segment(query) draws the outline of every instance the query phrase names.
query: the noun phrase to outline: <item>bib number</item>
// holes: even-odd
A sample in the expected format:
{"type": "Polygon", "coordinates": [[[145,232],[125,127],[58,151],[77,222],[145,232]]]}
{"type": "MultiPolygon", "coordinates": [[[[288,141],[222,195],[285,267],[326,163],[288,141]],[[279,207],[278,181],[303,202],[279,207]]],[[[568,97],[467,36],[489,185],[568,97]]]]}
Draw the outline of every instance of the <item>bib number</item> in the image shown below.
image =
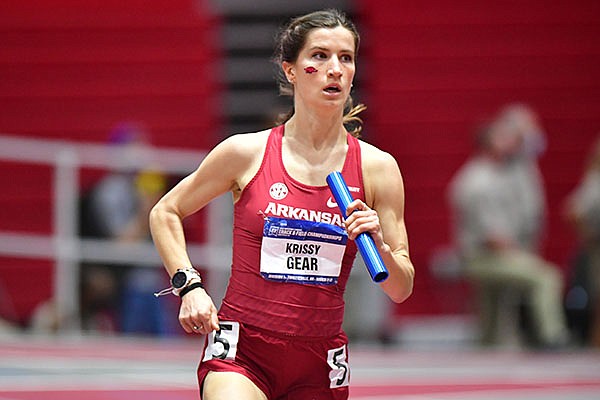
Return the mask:
{"type": "Polygon", "coordinates": [[[330,388],[337,388],[347,386],[349,385],[350,371],[347,361],[347,349],[345,344],[342,347],[328,350],[328,355],[327,362],[331,369],[329,374],[330,382],[330,388]]]}
{"type": "Polygon", "coordinates": [[[219,324],[220,330],[211,332],[211,333],[208,339],[208,343],[203,361],[207,361],[212,359],[231,360],[235,359],[237,351],[237,346],[239,338],[239,322],[220,322],[219,324]]]}

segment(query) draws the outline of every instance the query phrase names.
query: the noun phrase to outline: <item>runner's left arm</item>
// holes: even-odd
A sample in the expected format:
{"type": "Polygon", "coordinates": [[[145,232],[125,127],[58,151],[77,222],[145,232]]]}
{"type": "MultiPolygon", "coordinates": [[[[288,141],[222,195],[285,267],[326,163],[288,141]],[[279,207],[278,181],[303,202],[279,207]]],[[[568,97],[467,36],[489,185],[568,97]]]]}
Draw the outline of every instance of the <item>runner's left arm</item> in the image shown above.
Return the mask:
{"type": "Polygon", "coordinates": [[[371,156],[366,152],[363,171],[366,195],[368,205],[360,200],[352,201],[347,210],[349,216],[346,222],[346,228],[350,239],[355,239],[361,232],[369,232],[372,236],[384,262],[389,272],[389,277],[379,285],[394,302],[401,302],[407,299],[412,292],[415,271],[409,256],[408,238],[404,218],[404,189],[403,180],[398,166],[395,160],[391,155],[377,150],[377,155],[371,156]]]}

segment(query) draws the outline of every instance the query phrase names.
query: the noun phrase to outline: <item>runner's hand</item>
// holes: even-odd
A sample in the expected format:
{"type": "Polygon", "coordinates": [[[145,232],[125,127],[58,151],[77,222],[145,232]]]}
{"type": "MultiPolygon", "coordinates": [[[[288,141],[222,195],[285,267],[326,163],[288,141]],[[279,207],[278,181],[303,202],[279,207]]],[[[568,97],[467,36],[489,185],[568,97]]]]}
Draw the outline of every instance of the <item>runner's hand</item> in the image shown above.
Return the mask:
{"type": "Polygon", "coordinates": [[[348,217],[345,221],[345,226],[349,239],[354,240],[360,234],[366,232],[370,233],[376,245],[380,250],[387,245],[384,243],[382,231],[378,215],[376,211],[370,208],[360,199],[356,199],[348,205],[346,212],[348,217]]]}
{"type": "Polygon", "coordinates": [[[179,321],[184,330],[188,333],[195,333],[206,334],[219,329],[219,321],[217,315],[217,310],[210,296],[200,287],[189,292],[183,296],[179,313],[179,321]]]}

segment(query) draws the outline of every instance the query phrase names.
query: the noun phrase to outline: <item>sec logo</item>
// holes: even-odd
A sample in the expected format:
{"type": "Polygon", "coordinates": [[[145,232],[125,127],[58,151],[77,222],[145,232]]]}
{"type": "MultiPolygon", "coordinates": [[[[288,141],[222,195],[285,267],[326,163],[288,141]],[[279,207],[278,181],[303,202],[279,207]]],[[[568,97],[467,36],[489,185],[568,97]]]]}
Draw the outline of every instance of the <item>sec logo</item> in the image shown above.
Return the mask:
{"type": "Polygon", "coordinates": [[[269,190],[269,193],[272,198],[276,200],[280,200],[284,199],[287,195],[288,193],[288,189],[287,187],[284,183],[278,182],[272,185],[269,190]]]}

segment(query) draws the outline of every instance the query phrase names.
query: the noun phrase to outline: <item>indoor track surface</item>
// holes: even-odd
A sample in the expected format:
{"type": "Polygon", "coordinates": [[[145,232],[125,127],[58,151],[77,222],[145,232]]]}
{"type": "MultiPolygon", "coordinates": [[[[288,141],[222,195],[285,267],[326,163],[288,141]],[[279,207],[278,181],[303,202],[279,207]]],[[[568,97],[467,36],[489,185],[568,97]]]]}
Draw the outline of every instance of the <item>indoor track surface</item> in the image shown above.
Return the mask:
{"type": "MultiPolygon", "coordinates": [[[[469,349],[411,351],[403,347],[382,348],[356,345],[350,348],[351,382],[351,400],[445,400],[456,399],[567,400],[600,399],[600,353],[589,350],[579,350],[544,353],[509,351],[485,351],[469,349]]],[[[51,339],[28,336],[0,337],[0,400],[126,400],[136,399],[151,400],[198,400],[195,371],[202,343],[201,339],[177,340],[94,338],[51,339]]]]}

